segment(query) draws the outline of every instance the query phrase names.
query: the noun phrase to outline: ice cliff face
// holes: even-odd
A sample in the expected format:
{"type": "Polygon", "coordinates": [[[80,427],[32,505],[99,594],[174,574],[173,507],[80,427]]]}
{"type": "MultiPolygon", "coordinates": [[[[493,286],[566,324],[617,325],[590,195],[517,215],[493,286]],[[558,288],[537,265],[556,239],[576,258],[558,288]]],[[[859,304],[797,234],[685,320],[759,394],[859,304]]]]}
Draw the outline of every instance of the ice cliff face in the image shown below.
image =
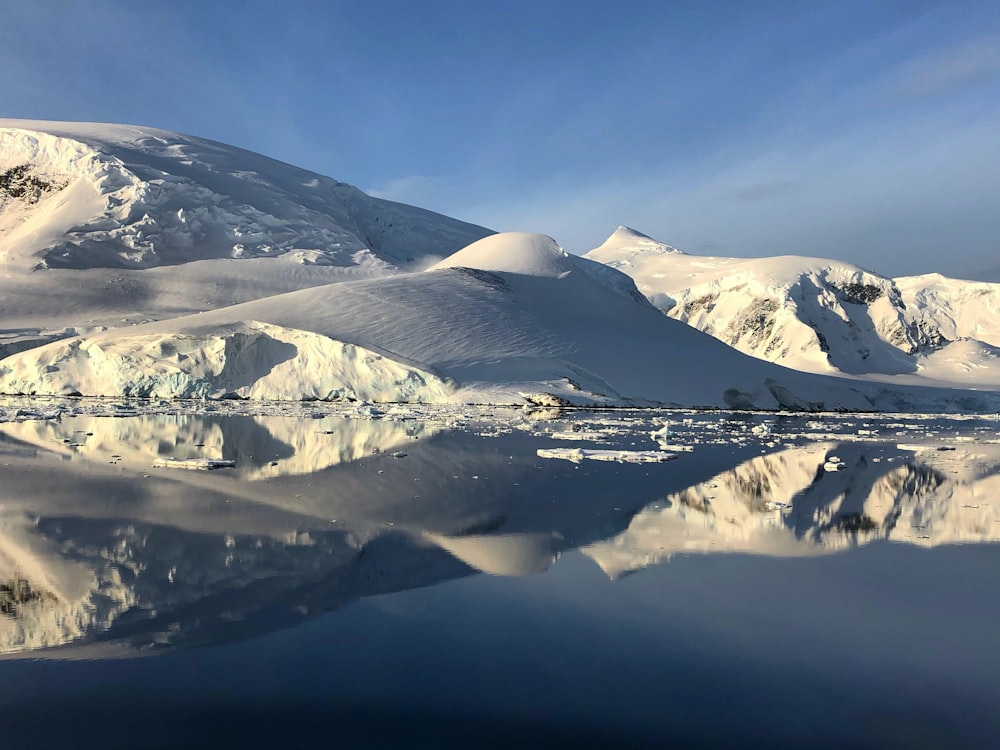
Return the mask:
{"type": "Polygon", "coordinates": [[[429,255],[441,257],[487,234],[488,230],[409,206],[374,198],[347,184],[233,147],[159,129],[114,125],[0,120],[0,264],[32,268],[146,268],[216,258],[287,257],[298,262],[349,266],[362,263],[409,265],[429,255]]]}
{"type": "Polygon", "coordinates": [[[622,227],[602,245],[585,255],[632,275],[638,287],[663,313],[705,332],[751,356],[809,372],[841,374],[901,382],[937,381],[943,384],[990,387],[1000,385],[1000,327],[994,322],[1000,306],[1000,285],[967,283],[939,278],[918,277],[893,280],[844,262],[793,256],[750,259],[690,256],[622,227]]]}
{"type": "Polygon", "coordinates": [[[166,335],[123,332],[113,338],[73,339],[26,352],[12,371],[0,364],[0,388],[9,393],[66,395],[109,395],[145,398],[236,398],[274,400],[354,400],[434,402],[445,401],[454,388],[435,375],[385,357],[365,348],[306,331],[249,321],[227,325],[184,328],[166,335]]]}

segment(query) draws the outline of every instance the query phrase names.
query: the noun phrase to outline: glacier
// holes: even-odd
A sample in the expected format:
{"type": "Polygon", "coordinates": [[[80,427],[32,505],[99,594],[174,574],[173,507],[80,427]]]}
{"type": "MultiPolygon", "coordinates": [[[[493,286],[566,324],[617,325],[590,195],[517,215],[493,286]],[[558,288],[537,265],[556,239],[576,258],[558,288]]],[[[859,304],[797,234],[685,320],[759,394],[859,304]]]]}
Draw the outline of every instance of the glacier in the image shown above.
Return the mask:
{"type": "Polygon", "coordinates": [[[837,410],[897,409],[900,405],[945,411],[994,408],[1000,401],[996,394],[879,386],[795,372],[748,357],[654,309],[623,273],[564,252],[551,238],[520,232],[488,236],[424,271],[316,287],[204,313],[69,338],[0,360],[0,391],[10,394],[275,399],[279,400],[342,399],[452,403],[535,403],[541,405],[661,405],[748,409],[837,410]]]}
{"type": "Polygon", "coordinates": [[[1,120],[0,133],[0,395],[157,398],[611,406],[673,406],[734,409],[995,411],[1000,408],[997,328],[989,320],[991,288],[956,290],[950,280],[888,280],[847,264],[796,258],[748,260],[695,258],[624,227],[586,257],[572,256],[546,235],[492,230],[369,196],[345,183],[224,144],[152,128],[124,125],[1,120]]]}

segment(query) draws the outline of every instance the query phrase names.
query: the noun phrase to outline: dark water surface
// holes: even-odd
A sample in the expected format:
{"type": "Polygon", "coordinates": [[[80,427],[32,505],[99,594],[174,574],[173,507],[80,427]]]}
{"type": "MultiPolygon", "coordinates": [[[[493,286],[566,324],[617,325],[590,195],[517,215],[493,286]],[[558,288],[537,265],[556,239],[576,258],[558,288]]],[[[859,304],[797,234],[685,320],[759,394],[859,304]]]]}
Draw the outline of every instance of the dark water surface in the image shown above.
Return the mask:
{"type": "Polygon", "coordinates": [[[64,414],[63,419],[0,424],[0,727],[2,747],[654,747],[681,746],[858,747],[993,747],[1000,736],[1000,484],[997,422],[940,418],[524,413],[359,412],[319,416],[157,415],[119,418],[64,414]],[[669,422],[658,440],[678,457],[662,464],[539,458],[538,449],[659,451],[653,432],[669,422]],[[167,459],[233,459],[236,468],[202,471],[154,465],[167,459]]]}

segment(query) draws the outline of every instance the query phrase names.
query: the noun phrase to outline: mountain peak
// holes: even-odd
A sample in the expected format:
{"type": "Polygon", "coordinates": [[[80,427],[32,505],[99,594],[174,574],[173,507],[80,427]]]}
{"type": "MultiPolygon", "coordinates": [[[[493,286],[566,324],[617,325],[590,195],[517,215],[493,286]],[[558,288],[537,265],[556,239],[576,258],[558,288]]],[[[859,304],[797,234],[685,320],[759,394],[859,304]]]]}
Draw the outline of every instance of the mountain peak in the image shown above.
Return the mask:
{"type": "Polygon", "coordinates": [[[633,228],[620,224],[608,239],[638,239],[655,241],[653,238],[633,228]]]}
{"type": "MultiPolygon", "coordinates": [[[[591,253],[598,253],[619,255],[627,252],[636,253],[659,253],[684,254],[680,250],[660,242],[653,238],[633,228],[621,225],[613,232],[603,244],[591,251],[591,253]]],[[[587,256],[603,262],[608,262],[602,258],[597,258],[588,253],[587,256]]]]}

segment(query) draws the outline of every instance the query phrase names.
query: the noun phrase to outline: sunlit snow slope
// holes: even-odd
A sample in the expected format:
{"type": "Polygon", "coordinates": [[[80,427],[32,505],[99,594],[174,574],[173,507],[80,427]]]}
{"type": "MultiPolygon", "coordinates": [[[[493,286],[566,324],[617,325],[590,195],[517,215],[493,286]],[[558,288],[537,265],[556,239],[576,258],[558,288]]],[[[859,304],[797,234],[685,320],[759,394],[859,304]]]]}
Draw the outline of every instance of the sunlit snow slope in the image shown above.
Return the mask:
{"type": "Polygon", "coordinates": [[[655,305],[672,318],[681,320],[752,356],[808,372],[838,374],[899,383],[947,385],[971,388],[1000,388],[1000,285],[957,281],[936,275],[889,279],[845,262],[796,256],[767,257],[754,259],[692,256],[622,226],[605,243],[584,256],[626,272],[655,305]]]}
{"type": "Polygon", "coordinates": [[[905,390],[906,384],[1000,387],[993,321],[982,321],[992,290],[955,294],[948,280],[892,282],[847,264],[797,258],[749,260],[693,258],[624,228],[591,255],[609,265],[567,255],[551,239],[535,235],[490,236],[491,231],[419,209],[369,197],[353,187],[240,149],[166,131],[132,126],[2,120],[0,124],[0,392],[28,394],[450,402],[668,404],[741,408],[937,408],[945,410],[993,408],[996,394],[905,390]],[[749,354],[807,371],[891,381],[886,387],[809,377],[748,358],[656,312],[628,277],[608,265],[628,270],[657,306],[749,354]]]}
{"type": "Polygon", "coordinates": [[[303,288],[423,267],[490,233],[484,229],[421,209],[371,197],[347,184],[240,149],[193,137],[151,128],[118,125],[0,120],[0,357],[76,333],[199,312],[303,288]]]}
{"type": "Polygon", "coordinates": [[[271,257],[290,253],[295,261],[351,265],[370,261],[372,257],[403,266],[430,255],[443,256],[490,232],[417,208],[371,197],[347,184],[243,150],[207,140],[151,128],[119,125],[0,120],[0,174],[7,176],[0,187],[0,262],[45,267],[91,268],[104,267],[141,268],[215,258],[271,257]]]}
{"type": "Polygon", "coordinates": [[[493,403],[660,404],[738,408],[857,409],[918,407],[945,410],[993,407],[992,394],[967,395],[960,392],[888,388],[799,373],[748,357],[690,327],[661,315],[635,288],[627,276],[595,262],[567,254],[549,237],[522,233],[507,233],[484,238],[425,271],[313,288],[195,315],[68,339],[0,360],[0,392],[29,394],[290,399],[360,399],[382,401],[493,403]]]}

